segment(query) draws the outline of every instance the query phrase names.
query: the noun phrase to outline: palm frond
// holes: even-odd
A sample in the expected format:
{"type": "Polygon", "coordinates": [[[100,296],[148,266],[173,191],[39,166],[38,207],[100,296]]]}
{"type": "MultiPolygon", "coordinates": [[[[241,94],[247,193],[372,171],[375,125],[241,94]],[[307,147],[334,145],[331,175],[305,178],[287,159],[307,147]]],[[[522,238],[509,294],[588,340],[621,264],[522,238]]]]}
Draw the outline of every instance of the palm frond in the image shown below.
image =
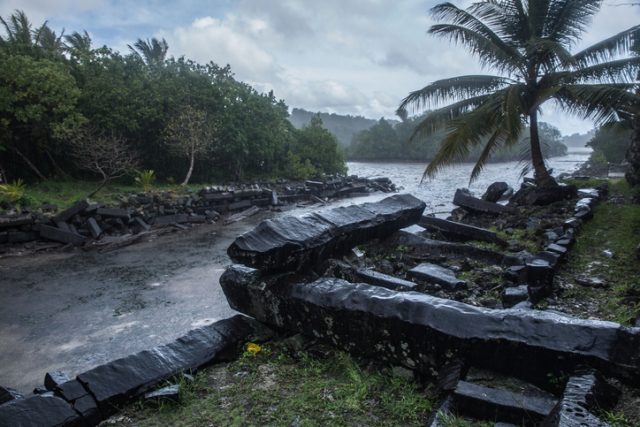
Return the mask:
{"type": "Polygon", "coordinates": [[[501,132],[502,131],[498,130],[491,136],[485,145],[471,173],[469,183],[470,184],[476,180],[483,170],[486,164],[494,152],[498,150],[501,147],[503,140],[501,137],[501,132]]]}
{"type": "Polygon", "coordinates": [[[411,92],[400,104],[399,110],[405,110],[410,104],[417,110],[423,108],[433,107],[433,106],[446,101],[472,97],[491,93],[510,84],[516,83],[515,81],[507,78],[497,76],[485,75],[469,75],[435,81],[422,89],[411,92]]]}
{"type": "Polygon", "coordinates": [[[519,55],[515,57],[509,53],[504,51],[491,40],[484,36],[470,29],[463,26],[448,24],[438,24],[431,27],[428,32],[436,36],[446,38],[453,42],[467,47],[472,53],[478,57],[480,62],[483,67],[492,67],[497,69],[502,72],[507,72],[511,73],[523,70],[523,64],[520,60],[521,56],[519,55]]]}
{"type": "Polygon", "coordinates": [[[574,71],[569,71],[557,74],[558,81],[564,83],[616,83],[621,82],[626,83],[630,83],[635,81],[640,70],[640,57],[637,56],[598,64],[578,69],[574,71]]]}
{"type": "Polygon", "coordinates": [[[535,38],[529,41],[527,48],[530,56],[536,58],[537,62],[540,64],[544,71],[549,72],[553,71],[558,68],[563,68],[565,69],[574,67],[577,64],[572,54],[561,44],[552,40],[535,38]]]}
{"type": "Polygon", "coordinates": [[[439,130],[443,129],[449,122],[477,108],[487,102],[492,97],[496,95],[483,95],[463,100],[429,113],[416,127],[410,138],[411,141],[420,136],[428,136],[439,130]]]}
{"type": "Polygon", "coordinates": [[[640,97],[629,91],[636,89],[637,85],[629,84],[587,85],[577,85],[567,85],[563,87],[556,93],[555,98],[561,105],[568,112],[584,119],[589,119],[593,120],[600,125],[619,120],[621,112],[626,112],[637,111],[640,101],[640,97]]]}
{"type": "MultiPolygon", "coordinates": [[[[551,40],[559,42],[569,46],[579,41],[587,26],[591,22],[592,18],[600,9],[603,2],[602,0],[555,0],[550,3],[545,28],[545,36],[551,40]]],[[[536,7],[534,2],[530,2],[533,6],[531,7],[536,7]]]]}
{"type": "Polygon", "coordinates": [[[578,63],[584,66],[592,65],[604,61],[609,61],[614,59],[619,55],[628,53],[632,47],[634,40],[640,40],[640,25],[637,25],[599,42],[575,54],[574,57],[578,63]]]}

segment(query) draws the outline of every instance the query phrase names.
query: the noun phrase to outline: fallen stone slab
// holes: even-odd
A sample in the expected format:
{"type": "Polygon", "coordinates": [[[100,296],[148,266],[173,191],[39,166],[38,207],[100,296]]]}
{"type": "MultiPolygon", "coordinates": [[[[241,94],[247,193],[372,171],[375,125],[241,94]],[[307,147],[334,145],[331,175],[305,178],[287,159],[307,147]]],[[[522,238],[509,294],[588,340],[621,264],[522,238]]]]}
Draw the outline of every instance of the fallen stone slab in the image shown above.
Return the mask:
{"type": "Polygon", "coordinates": [[[78,375],[77,379],[94,397],[103,416],[110,414],[121,404],[154,388],[157,384],[182,372],[193,371],[206,364],[216,361],[229,360],[236,355],[240,347],[251,335],[263,330],[262,326],[251,319],[241,316],[235,316],[192,331],[170,343],[147,350],[104,364],[78,375]]]}
{"type": "Polygon", "coordinates": [[[406,246],[416,254],[421,256],[430,257],[434,257],[443,256],[454,259],[462,259],[469,258],[491,264],[503,266],[508,266],[521,265],[522,261],[516,257],[485,249],[478,248],[471,245],[460,243],[429,239],[402,230],[388,237],[382,244],[388,247],[406,246]]]}
{"type": "Polygon", "coordinates": [[[0,386],[0,405],[18,399],[23,399],[24,397],[22,394],[12,388],[0,386]]]}
{"type": "Polygon", "coordinates": [[[504,421],[526,426],[536,425],[545,419],[557,404],[557,400],[550,396],[546,396],[517,393],[512,391],[488,387],[465,381],[460,381],[453,392],[452,406],[456,412],[471,416],[478,419],[504,421]]]}
{"type": "Polygon", "coordinates": [[[141,218],[137,216],[133,218],[134,224],[138,226],[141,230],[145,231],[149,231],[151,228],[152,227],[148,224],[141,218]]]}
{"type": "Polygon", "coordinates": [[[527,285],[522,285],[514,287],[509,287],[505,288],[502,298],[503,304],[506,308],[512,307],[524,301],[528,300],[529,296],[529,291],[527,285]]]}
{"type": "Polygon", "coordinates": [[[607,410],[614,406],[620,394],[619,390],[607,383],[596,370],[586,370],[571,377],[567,383],[562,398],[542,425],[546,427],[601,427],[609,425],[590,412],[592,409],[607,410]]]}
{"type": "Polygon", "coordinates": [[[81,200],[66,210],[61,212],[57,215],[52,218],[52,221],[57,222],[66,222],[74,216],[84,211],[89,207],[89,203],[85,200],[81,200]]]}
{"type": "Polygon", "coordinates": [[[89,228],[89,230],[91,234],[94,239],[98,239],[102,234],[102,230],[95,219],[96,218],[90,217],[89,217],[87,221],[87,224],[89,228]]]}
{"type": "Polygon", "coordinates": [[[224,220],[224,224],[227,225],[243,220],[252,216],[260,212],[262,210],[256,206],[252,206],[247,209],[241,212],[235,214],[228,217],[224,220]]]}
{"type": "Polygon", "coordinates": [[[232,211],[236,210],[240,210],[249,208],[253,205],[252,204],[250,200],[242,200],[228,204],[228,210],[232,211]]]}
{"type": "Polygon", "coordinates": [[[417,284],[413,282],[396,277],[381,273],[371,269],[360,268],[355,270],[354,275],[362,282],[377,286],[381,286],[396,291],[406,291],[415,290],[417,284]]]}
{"type": "Polygon", "coordinates": [[[34,223],[33,217],[29,214],[27,215],[23,215],[15,217],[0,217],[0,229],[7,228],[12,228],[19,227],[25,225],[29,225],[34,223]]]}
{"type": "Polygon", "coordinates": [[[395,292],[381,287],[349,282],[334,278],[321,278],[311,283],[296,283],[275,280],[271,282],[257,270],[245,266],[233,265],[221,276],[220,283],[231,307],[266,323],[329,341],[351,352],[375,352],[379,358],[424,372],[436,369],[451,357],[464,358],[474,365],[524,379],[535,384],[546,380],[549,373],[556,374],[573,370],[577,364],[588,364],[626,381],[637,381],[640,377],[640,329],[628,328],[612,322],[584,320],[536,310],[495,310],[473,306],[416,292],[395,292]]]}
{"type": "Polygon", "coordinates": [[[502,246],[507,246],[507,242],[504,240],[498,237],[496,233],[485,229],[439,218],[428,216],[422,216],[418,224],[419,225],[429,230],[434,230],[460,239],[482,241],[498,244],[502,246]]]}
{"type": "Polygon", "coordinates": [[[15,427],[19,426],[28,427],[56,427],[60,426],[71,427],[79,427],[84,425],[80,416],[69,404],[62,399],[54,396],[36,395],[28,398],[17,400],[8,404],[0,405],[0,427],[15,427]]]}
{"type": "Polygon", "coordinates": [[[7,232],[7,243],[23,243],[33,241],[37,239],[36,233],[32,232],[12,231],[7,232]]]}
{"type": "Polygon", "coordinates": [[[457,189],[452,203],[457,206],[477,212],[495,214],[501,214],[513,212],[513,209],[496,203],[490,202],[474,197],[467,190],[461,189],[457,189]]]}
{"type": "Polygon", "coordinates": [[[130,219],[130,215],[129,211],[125,209],[101,207],[96,210],[97,215],[104,217],[111,218],[117,218],[129,220],[130,219]]]}
{"type": "Polygon", "coordinates": [[[422,263],[407,272],[409,276],[419,280],[442,285],[446,290],[453,291],[467,288],[466,287],[466,282],[462,280],[457,279],[454,272],[447,268],[431,263],[422,263]]]}
{"type": "Polygon", "coordinates": [[[47,225],[41,224],[39,228],[39,232],[41,237],[46,239],[77,246],[81,245],[85,243],[87,239],[83,236],[79,234],[74,233],[70,231],[65,231],[60,229],[56,227],[52,227],[47,225]]]}
{"type": "Polygon", "coordinates": [[[61,371],[53,371],[45,373],[44,384],[46,390],[53,391],[62,384],[71,381],[67,374],[61,371]]]}
{"type": "Polygon", "coordinates": [[[205,200],[213,202],[219,202],[232,200],[234,199],[234,195],[232,193],[228,192],[225,192],[221,193],[208,193],[202,194],[202,196],[205,200]]]}
{"type": "Polygon", "coordinates": [[[96,401],[86,388],[76,379],[74,379],[63,383],[57,386],[54,391],[55,395],[63,399],[72,406],[73,409],[80,415],[81,415],[87,424],[97,424],[100,420],[100,415],[97,403],[96,401]]]}
{"type": "Polygon", "coordinates": [[[238,237],[227,250],[232,260],[268,271],[286,271],[297,270],[348,251],[353,247],[375,238],[385,237],[401,228],[416,224],[427,204],[410,195],[394,195],[379,202],[334,209],[327,211],[304,216],[299,218],[290,216],[263,221],[254,229],[238,237]]]}

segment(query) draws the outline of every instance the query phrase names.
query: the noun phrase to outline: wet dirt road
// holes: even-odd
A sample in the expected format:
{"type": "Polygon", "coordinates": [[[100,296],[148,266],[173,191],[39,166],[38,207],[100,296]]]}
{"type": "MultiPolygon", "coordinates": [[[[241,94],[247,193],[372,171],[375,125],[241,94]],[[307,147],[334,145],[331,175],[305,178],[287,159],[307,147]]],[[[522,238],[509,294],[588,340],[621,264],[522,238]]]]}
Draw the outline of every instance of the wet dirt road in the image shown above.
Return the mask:
{"type": "Polygon", "coordinates": [[[206,225],[187,231],[165,235],[108,253],[86,252],[79,251],[0,259],[0,384],[29,393],[34,387],[42,385],[45,371],[62,370],[72,376],[99,364],[165,343],[192,329],[234,315],[218,284],[219,276],[230,261],[226,255],[226,249],[236,236],[250,229],[268,214],[263,214],[229,226],[206,225]]]}

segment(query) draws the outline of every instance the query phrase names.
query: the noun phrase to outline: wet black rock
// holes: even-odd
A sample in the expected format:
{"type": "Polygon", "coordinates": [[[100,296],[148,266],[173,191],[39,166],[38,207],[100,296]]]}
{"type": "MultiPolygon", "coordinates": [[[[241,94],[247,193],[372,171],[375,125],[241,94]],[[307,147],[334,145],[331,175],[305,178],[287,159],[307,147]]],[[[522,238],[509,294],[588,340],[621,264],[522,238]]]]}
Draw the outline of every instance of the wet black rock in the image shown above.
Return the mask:
{"type": "Polygon", "coordinates": [[[60,426],[71,427],[78,427],[84,425],[78,413],[66,402],[62,399],[56,397],[36,395],[25,399],[21,399],[4,405],[0,405],[0,427],[15,427],[19,426],[48,427],[60,426]]]}
{"type": "Polygon", "coordinates": [[[388,238],[382,244],[388,247],[396,247],[400,245],[405,246],[416,255],[427,257],[434,257],[445,256],[454,259],[464,259],[468,258],[494,265],[504,266],[521,265],[522,261],[516,257],[485,249],[481,249],[471,245],[453,242],[429,239],[401,230],[388,238]]]}
{"type": "Polygon", "coordinates": [[[475,197],[466,189],[458,189],[454,195],[453,204],[470,210],[484,213],[499,214],[509,213],[513,211],[511,208],[495,203],[486,201],[475,197]]]}
{"type": "Polygon", "coordinates": [[[488,387],[470,382],[460,381],[453,393],[453,407],[456,412],[471,416],[478,419],[503,421],[515,423],[519,425],[530,426],[536,425],[547,417],[558,402],[551,396],[546,396],[517,393],[512,391],[488,387]]]}
{"type": "Polygon", "coordinates": [[[418,221],[425,207],[425,203],[410,195],[395,195],[376,203],[369,203],[357,206],[343,207],[301,217],[287,217],[263,221],[253,230],[238,237],[227,250],[231,259],[265,271],[284,271],[297,270],[333,256],[345,253],[353,247],[375,238],[383,238],[397,230],[414,224],[418,221]]]}
{"type": "Polygon", "coordinates": [[[378,272],[370,269],[355,269],[354,275],[358,281],[362,281],[362,282],[377,286],[381,286],[396,291],[408,291],[415,290],[417,284],[413,282],[378,272]]]}
{"type": "Polygon", "coordinates": [[[482,199],[491,202],[496,202],[500,200],[503,196],[506,193],[510,190],[510,186],[505,182],[494,182],[489,186],[484,194],[483,193],[482,199]]]}
{"type": "Polygon", "coordinates": [[[409,276],[424,282],[434,283],[443,286],[445,290],[454,291],[464,289],[466,289],[466,282],[462,280],[457,279],[454,272],[450,269],[431,263],[422,263],[407,272],[409,276]]]}
{"type": "Polygon", "coordinates": [[[104,364],[81,374],[77,378],[96,400],[103,416],[115,410],[115,406],[124,403],[130,399],[155,387],[158,383],[179,373],[196,369],[213,361],[228,360],[236,355],[241,345],[249,336],[262,328],[258,323],[243,316],[235,316],[211,325],[193,330],[169,344],[160,346],[104,364]]]}
{"type": "Polygon", "coordinates": [[[506,246],[507,242],[497,236],[497,234],[491,231],[484,229],[456,222],[429,216],[422,216],[418,224],[419,225],[429,230],[437,231],[448,237],[464,240],[472,240],[489,242],[498,244],[502,246],[506,246]]]}
{"type": "Polygon", "coordinates": [[[40,236],[46,239],[68,244],[77,245],[75,246],[82,245],[87,240],[85,236],[69,231],[65,231],[61,229],[42,224],[41,224],[39,228],[40,236]]]}
{"type": "Polygon", "coordinates": [[[11,388],[0,386],[0,405],[17,399],[22,399],[25,397],[17,391],[11,388]]]}
{"type": "Polygon", "coordinates": [[[71,381],[67,374],[61,371],[53,371],[45,373],[44,385],[47,390],[53,391],[62,384],[71,381]]]}
{"type": "Polygon", "coordinates": [[[76,215],[86,210],[90,206],[86,200],[81,200],[69,208],[62,212],[61,212],[51,219],[54,222],[65,222],[67,221],[76,215]]]}
{"type": "Polygon", "coordinates": [[[464,376],[468,368],[463,359],[455,359],[444,364],[438,373],[437,388],[439,392],[446,392],[453,391],[464,376]]]}
{"type": "Polygon", "coordinates": [[[619,390],[607,383],[605,379],[596,370],[584,370],[571,377],[568,381],[561,399],[543,424],[544,427],[602,427],[608,425],[590,411],[594,409],[605,411],[612,408],[615,404],[620,394],[619,390]]]}
{"type": "Polygon", "coordinates": [[[97,402],[85,387],[77,380],[75,379],[61,384],[55,388],[55,395],[63,399],[73,407],[73,409],[87,421],[91,420],[96,422],[87,423],[90,424],[97,424],[100,418],[97,402]]]}
{"type": "Polygon", "coordinates": [[[565,372],[580,363],[590,364],[628,381],[638,380],[640,373],[640,331],[609,322],[583,320],[536,310],[490,310],[414,292],[396,292],[376,286],[357,284],[334,278],[322,278],[310,283],[292,283],[280,280],[269,282],[269,278],[250,268],[235,265],[228,268],[219,281],[232,308],[252,316],[265,323],[327,340],[350,351],[375,352],[382,359],[424,372],[436,369],[452,355],[465,358],[475,365],[526,378],[534,383],[547,379],[547,374],[565,372]]]}
{"type": "Polygon", "coordinates": [[[521,285],[514,287],[507,287],[504,291],[502,300],[503,304],[506,308],[514,306],[523,301],[527,301],[529,297],[529,293],[527,285],[521,285]]]}
{"type": "Polygon", "coordinates": [[[524,187],[517,191],[511,199],[509,205],[519,205],[523,206],[532,205],[547,205],[559,201],[570,199],[576,197],[577,193],[577,189],[574,185],[565,186],[559,185],[561,186],[547,187],[540,187],[530,186],[524,187]]]}

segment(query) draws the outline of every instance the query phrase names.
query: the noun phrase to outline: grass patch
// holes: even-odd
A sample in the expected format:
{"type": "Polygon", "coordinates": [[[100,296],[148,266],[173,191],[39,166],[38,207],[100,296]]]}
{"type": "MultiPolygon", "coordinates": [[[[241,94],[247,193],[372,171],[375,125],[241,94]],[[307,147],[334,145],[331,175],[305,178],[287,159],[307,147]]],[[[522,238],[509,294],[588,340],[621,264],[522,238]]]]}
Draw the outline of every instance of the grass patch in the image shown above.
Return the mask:
{"type": "Polygon", "coordinates": [[[345,353],[336,352],[322,358],[314,357],[305,352],[300,352],[294,357],[278,349],[270,350],[268,346],[255,355],[248,352],[238,360],[225,366],[214,367],[199,373],[180,404],[170,403],[161,406],[137,403],[129,407],[109,425],[131,426],[209,426],[288,426],[294,424],[305,426],[327,425],[338,426],[366,425],[371,426],[422,426],[432,408],[429,391],[421,388],[412,380],[392,375],[390,371],[367,370],[345,353]]]}
{"type": "MultiPolygon", "coordinates": [[[[98,186],[98,182],[86,181],[44,181],[27,186],[19,202],[22,206],[27,205],[37,208],[45,204],[53,204],[57,206],[60,211],[70,206],[77,201],[85,198],[89,194],[98,186]]],[[[116,205],[120,202],[119,198],[124,194],[131,193],[138,193],[142,192],[142,185],[128,185],[116,183],[111,183],[99,191],[92,199],[92,201],[102,203],[109,205],[116,205]]],[[[185,194],[190,192],[197,191],[203,187],[199,184],[194,184],[183,187],[175,184],[162,184],[153,186],[153,191],[158,192],[169,191],[178,194],[185,194]]]]}
{"type": "Polygon", "coordinates": [[[603,278],[609,285],[609,289],[595,289],[576,286],[564,293],[563,297],[573,298],[577,300],[589,300],[591,306],[596,307],[597,313],[592,313],[603,319],[628,324],[640,314],[640,265],[635,251],[640,241],[640,204],[632,203],[633,191],[624,180],[610,184],[610,194],[608,200],[599,204],[594,210],[594,218],[586,222],[578,235],[576,244],[570,255],[566,270],[571,275],[587,274],[603,278]],[[604,255],[603,250],[612,250],[614,256],[610,258],[604,255]]]}

